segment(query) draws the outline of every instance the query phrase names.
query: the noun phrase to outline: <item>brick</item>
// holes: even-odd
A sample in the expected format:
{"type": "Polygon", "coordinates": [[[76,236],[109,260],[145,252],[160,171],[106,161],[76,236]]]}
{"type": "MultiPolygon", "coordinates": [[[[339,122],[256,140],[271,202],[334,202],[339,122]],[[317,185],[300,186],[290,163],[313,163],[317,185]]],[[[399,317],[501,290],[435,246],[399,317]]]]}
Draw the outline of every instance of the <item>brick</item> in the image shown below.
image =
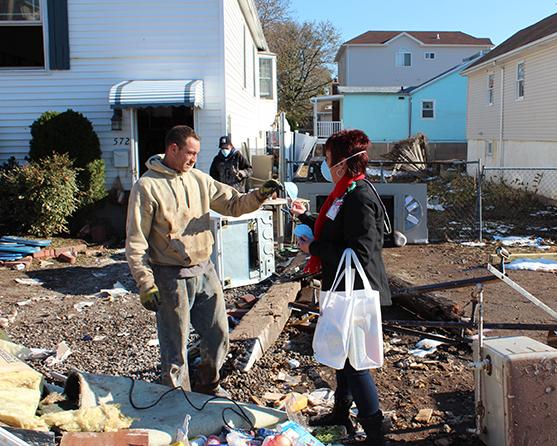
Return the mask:
{"type": "Polygon", "coordinates": [[[54,250],[50,248],[44,248],[40,251],[36,253],[33,253],[33,258],[38,259],[46,259],[54,257],[54,250]]]}
{"type": "Polygon", "coordinates": [[[5,261],[3,262],[3,266],[8,268],[17,269],[17,265],[23,264],[25,268],[25,269],[29,267],[30,266],[32,262],[32,256],[28,256],[21,259],[12,261],[5,261]]]}
{"type": "Polygon", "coordinates": [[[421,409],[415,417],[415,421],[426,424],[429,423],[433,414],[433,409],[425,408],[427,409],[421,409]]]}
{"type": "Polygon", "coordinates": [[[146,431],[132,430],[122,430],[117,432],[92,433],[78,432],[68,432],[63,435],[60,446],[149,446],[149,436],[146,431]]]}
{"type": "Polygon", "coordinates": [[[60,254],[57,256],[57,259],[61,262],[72,264],[75,264],[77,260],[76,256],[73,255],[69,252],[65,252],[60,254]]]}

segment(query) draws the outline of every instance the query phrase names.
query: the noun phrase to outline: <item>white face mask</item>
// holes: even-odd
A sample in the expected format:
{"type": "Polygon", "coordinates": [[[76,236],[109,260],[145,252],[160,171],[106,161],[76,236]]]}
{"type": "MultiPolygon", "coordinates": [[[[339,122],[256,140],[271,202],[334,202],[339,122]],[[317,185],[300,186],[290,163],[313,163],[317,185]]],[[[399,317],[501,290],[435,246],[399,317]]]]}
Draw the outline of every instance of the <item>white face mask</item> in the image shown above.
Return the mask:
{"type": "Polygon", "coordinates": [[[228,157],[231,151],[231,149],[226,149],[222,148],[224,149],[220,149],[222,154],[223,154],[224,157],[228,157]]]}
{"type": "Polygon", "coordinates": [[[333,182],[331,171],[333,169],[337,166],[351,158],[366,152],[365,150],[356,153],[342,160],[331,167],[329,168],[326,162],[326,160],[323,161],[321,165],[321,173],[325,179],[329,182],[333,182]]]}

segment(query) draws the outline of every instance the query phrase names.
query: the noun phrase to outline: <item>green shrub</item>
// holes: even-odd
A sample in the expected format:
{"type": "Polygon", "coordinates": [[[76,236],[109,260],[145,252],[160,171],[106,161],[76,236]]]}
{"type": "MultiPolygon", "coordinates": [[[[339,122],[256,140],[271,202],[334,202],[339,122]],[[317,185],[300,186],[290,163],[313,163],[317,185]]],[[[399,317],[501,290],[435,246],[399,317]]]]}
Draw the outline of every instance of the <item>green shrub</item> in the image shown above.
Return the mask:
{"type": "Polygon", "coordinates": [[[73,165],[77,170],[77,183],[79,190],[78,207],[86,206],[100,200],[106,196],[106,192],[104,184],[105,168],[104,162],[101,158],[101,153],[99,140],[90,121],[83,115],[70,109],[62,113],[51,111],[44,112],[31,126],[30,159],[35,162],[56,153],[67,154],[73,165]]]}
{"type": "Polygon", "coordinates": [[[67,231],[68,218],[76,211],[78,202],[77,197],[76,171],[72,168],[72,164],[67,155],[55,154],[49,157],[21,166],[16,164],[0,171],[0,231],[15,234],[28,234],[43,237],[47,237],[67,231]]]}

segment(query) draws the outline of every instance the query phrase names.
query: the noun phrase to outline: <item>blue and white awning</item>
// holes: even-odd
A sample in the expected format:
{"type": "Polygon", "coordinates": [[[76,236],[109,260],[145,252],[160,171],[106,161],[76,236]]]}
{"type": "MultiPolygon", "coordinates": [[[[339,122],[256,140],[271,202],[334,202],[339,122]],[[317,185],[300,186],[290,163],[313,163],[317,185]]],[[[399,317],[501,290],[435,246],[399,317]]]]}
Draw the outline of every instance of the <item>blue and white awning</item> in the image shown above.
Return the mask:
{"type": "Polygon", "coordinates": [[[111,108],[138,108],[162,106],[185,106],[202,108],[204,96],[203,91],[203,80],[127,80],[119,83],[111,87],[109,95],[109,101],[111,108]]]}

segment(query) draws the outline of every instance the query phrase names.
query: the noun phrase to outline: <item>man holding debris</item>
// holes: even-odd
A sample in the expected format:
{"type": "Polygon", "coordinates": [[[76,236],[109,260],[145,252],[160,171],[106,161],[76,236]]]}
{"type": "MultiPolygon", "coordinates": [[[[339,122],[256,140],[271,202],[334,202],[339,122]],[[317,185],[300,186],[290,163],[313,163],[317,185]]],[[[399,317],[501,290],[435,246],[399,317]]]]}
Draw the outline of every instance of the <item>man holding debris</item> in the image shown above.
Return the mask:
{"type": "Polygon", "coordinates": [[[147,162],[148,171],[134,184],[130,194],[127,223],[126,255],[132,274],[138,285],[141,303],[145,308],[156,312],[157,325],[161,354],[162,383],[166,385],[191,390],[187,359],[187,348],[190,322],[201,338],[201,363],[198,368],[195,392],[219,395],[225,394],[219,383],[219,373],[228,352],[228,325],[222,288],[210,258],[213,242],[210,226],[209,209],[225,215],[236,216],[257,210],[263,201],[282,187],[276,180],[269,180],[259,189],[243,195],[231,187],[215,181],[208,175],[194,168],[200,149],[199,136],[189,126],[176,126],[169,131],[165,139],[165,154],[152,156],[147,162]]]}
{"type": "Polygon", "coordinates": [[[210,176],[216,180],[229,185],[233,187],[237,190],[242,193],[246,191],[246,186],[247,180],[252,174],[252,167],[248,161],[241,152],[233,147],[230,136],[222,136],[219,140],[219,152],[214,158],[210,168],[210,176]]]}

